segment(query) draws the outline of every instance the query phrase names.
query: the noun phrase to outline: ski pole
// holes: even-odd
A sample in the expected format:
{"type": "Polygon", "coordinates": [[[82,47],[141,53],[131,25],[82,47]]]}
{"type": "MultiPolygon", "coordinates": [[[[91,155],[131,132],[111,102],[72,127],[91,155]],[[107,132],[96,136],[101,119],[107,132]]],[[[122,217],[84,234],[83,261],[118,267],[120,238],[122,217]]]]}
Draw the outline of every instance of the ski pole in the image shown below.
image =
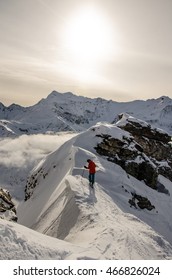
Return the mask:
{"type": "Polygon", "coordinates": [[[83,177],[85,169],[83,169],[82,176],[83,177]]]}

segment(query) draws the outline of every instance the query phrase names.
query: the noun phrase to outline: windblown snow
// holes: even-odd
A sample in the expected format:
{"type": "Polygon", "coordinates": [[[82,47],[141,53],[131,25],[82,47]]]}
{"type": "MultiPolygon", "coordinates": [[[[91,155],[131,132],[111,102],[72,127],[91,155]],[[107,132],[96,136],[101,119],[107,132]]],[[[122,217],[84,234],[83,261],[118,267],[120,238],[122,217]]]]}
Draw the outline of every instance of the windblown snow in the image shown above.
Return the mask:
{"type": "Polygon", "coordinates": [[[46,156],[37,164],[32,173],[37,183],[35,188],[30,190],[30,198],[26,201],[19,200],[17,212],[19,220],[17,224],[0,219],[0,259],[122,259],[172,259],[172,229],[171,218],[172,206],[171,199],[172,193],[171,182],[162,176],[161,180],[170,194],[169,196],[155,191],[126,173],[120,166],[108,161],[96,153],[94,148],[101,139],[95,136],[102,133],[108,134],[120,139],[124,136],[128,137],[129,133],[112,124],[100,123],[86,131],[72,137],[54,151],[46,156]],[[151,211],[131,208],[128,202],[131,192],[136,192],[149,198],[156,208],[151,211]],[[86,164],[87,157],[93,159],[97,166],[95,189],[90,189],[88,182],[88,171],[82,167],[86,164]]]}

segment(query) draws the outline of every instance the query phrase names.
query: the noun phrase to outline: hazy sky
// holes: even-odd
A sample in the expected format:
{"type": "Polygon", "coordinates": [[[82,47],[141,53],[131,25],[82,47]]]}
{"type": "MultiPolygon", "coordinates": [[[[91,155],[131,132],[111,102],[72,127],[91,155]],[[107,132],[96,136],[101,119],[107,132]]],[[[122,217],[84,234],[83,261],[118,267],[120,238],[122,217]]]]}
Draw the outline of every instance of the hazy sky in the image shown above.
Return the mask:
{"type": "Polygon", "coordinates": [[[26,106],[32,105],[48,95],[51,91],[56,90],[60,92],[70,91],[76,94],[91,97],[101,97],[118,101],[127,101],[135,99],[141,99],[156,98],[162,95],[167,95],[172,98],[172,0],[62,0],[0,0],[0,101],[6,105],[16,103],[26,106]]]}

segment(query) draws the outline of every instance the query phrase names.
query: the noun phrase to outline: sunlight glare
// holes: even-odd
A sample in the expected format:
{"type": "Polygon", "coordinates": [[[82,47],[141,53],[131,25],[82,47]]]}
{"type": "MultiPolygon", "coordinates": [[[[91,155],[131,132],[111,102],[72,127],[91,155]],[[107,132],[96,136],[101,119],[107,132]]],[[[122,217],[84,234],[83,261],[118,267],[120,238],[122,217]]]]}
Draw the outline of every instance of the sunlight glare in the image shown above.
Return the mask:
{"type": "MultiPolygon", "coordinates": [[[[79,61],[80,63],[89,65],[94,64],[106,59],[109,55],[112,47],[112,39],[113,35],[110,26],[110,24],[106,18],[100,11],[95,9],[91,7],[84,8],[79,10],[69,18],[66,26],[64,34],[64,38],[65,46],[68,51],[69,55],[75,60],[79,61]]],[[[114,46],[113,44],[113,52],[114,50],[114,46]]]]}

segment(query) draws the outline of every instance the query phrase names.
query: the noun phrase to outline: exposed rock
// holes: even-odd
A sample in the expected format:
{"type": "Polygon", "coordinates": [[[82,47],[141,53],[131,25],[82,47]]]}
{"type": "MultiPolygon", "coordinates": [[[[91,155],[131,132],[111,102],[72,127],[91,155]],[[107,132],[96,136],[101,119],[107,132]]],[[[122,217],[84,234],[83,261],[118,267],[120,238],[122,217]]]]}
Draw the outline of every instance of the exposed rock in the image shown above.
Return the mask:
{"type": "Polygon", "coordinates": [[[158,161],[164,161],[164,160],[168,162],[169,167],[162,167],[161,165],[157,164],[158,169],[158,173],[166,177],[170,180],[172,180],[172,148],[170,143],[171,139],[171,136],[165,132],[161,130],[154,128],[153,128],[148,124],[146,122],[140,121],[140,122],[136,119],[133,118],[126,114],[123,114],[119,115],[119,119],[124,119],[126,120],[121,122],[119,121],[117,125],[123,129],[131,133],[134,138],[135,141],[142,147],[143,151],[147,156],[152,158],[153,162],[158,161]]]}
{"type": "MultiPolygon", "coordinates": [[[[41,178],[45,179],[48,174],[49,173],[42,170],[44,169],[40,168],[29,177],[26,183],[25,190],[25,201],[26,201],[31,197],[36,186],[37,186],[40,179],[41,178]]],[[[54,164],[53,168],[57,167],[54,164]]]]}
{"type": "Polygon", "coordinates": [[[121,135],[124,136],[120,139],[116,138],[106,134],[97,135],[97,137],[102,138],[102,140],[95,148],[97,152],[101,155],[106,157],[110,161],[120,165],[126,172],[141,181],[143,181],[150,187],[157,190],[162,192],[168,194],[163,185],[158,182],[158,175],[160,174],[172,181],[172,150],[171,146],[168,142],[172,139],[168,134],[160,130],[152,128],[150,125],[143,121],[135,119],[126,114],[119,115],[119,120],[116,124],[118,128],[121,128],[121,135]],[[127,138],[124,134],[124,130],[130,133],[127,138]]]}
{"type": "Polygon", "coordinates": [[[156,189],[156,187],[158,175],[154,166],[151,161],[147,160],[147,157],[142,153],[142,149],[139,144],[136,143],[133,139],[134,138],[125,139],[122,141],[119,140],[106,135],[102,135],[102,142],[98,144],[95,148],[97,152],[98,153],[103,156],[106,156],[108,160],[115,163],[120,165],[125,171],[136,178],[141,181],[142,179],[149,186],[154,189],[156,189]]]}
{"type": "Polygon", "coordinates": [[[172,167],[171,163],[168,164],[171,166],[167,167],[169,166],[159,166],[158,169],[159,174],[163,175],[165,177],[171,181],[172,181],[172,167]]]}
{"type": "Polygon", "coordinates": [[[163,193],[164,193],[168,195],[170,195],[169,191],[164,187],[164,185],[159,182],[157,184],[157,191],[163,193]]]}
{"type": "Polygon", "coordinates": [[[165,143],[169,143],[171,139],[171,136],[162,130],[155,128],[153,129],[150,124],[147,124],[146,122],[139,120],[136,119],[132,117],[127,114],[119,114],[119,120],[122,120],[120,119],[125,118],[125,124],[120,125],[120,122],[116,124],[120,127],[129,132],[133,135],[133,137],[137,136],[144,137],[165,143]]]}
{"type": "Polygon", "coordinates": [[[148,198],[142,196],[135,193],[130,193],[132,194],[132,198],[128,201],[131,207],[134,206],[136,208],[146,209],[150,211],[156,208],[155,207],[155,206],[151,204],[151,203],[148,198]]]}
{"type": "Polygon", "coordinates": [[[158,176],[158,172],[157,174],[156,170],[149,162],[145,161],[138,164],[139,163],[133,162],[127,162],[125,168],[124,168],[127,172],[128,173],[136,178],[141,181],[143,181],[149,186],[154,189],[157,189],[157,185],[158,181],[157,182],[158,176]]]}
{"type": "Polygon", "coordinates": [[[39,176],[42,175],[44,179],[46,176],[46,174],[44,174],[42,168],[40,169],[35,173],[30,176],[27,181],[25,188],[25,201],[27,201],[31,196],[33,192],[33,191],[37,185],[38,179],[39,176]]]}
{"type": "Polygon", "coordinates": [[[12,198],[9,192],[5,190],[2,188],[0,188],[0,218],[5,219],[12,221],[13,221],[17,222],[18,217],[17,219],[16,209],[14,203],[12,202],[12,198]]]}

